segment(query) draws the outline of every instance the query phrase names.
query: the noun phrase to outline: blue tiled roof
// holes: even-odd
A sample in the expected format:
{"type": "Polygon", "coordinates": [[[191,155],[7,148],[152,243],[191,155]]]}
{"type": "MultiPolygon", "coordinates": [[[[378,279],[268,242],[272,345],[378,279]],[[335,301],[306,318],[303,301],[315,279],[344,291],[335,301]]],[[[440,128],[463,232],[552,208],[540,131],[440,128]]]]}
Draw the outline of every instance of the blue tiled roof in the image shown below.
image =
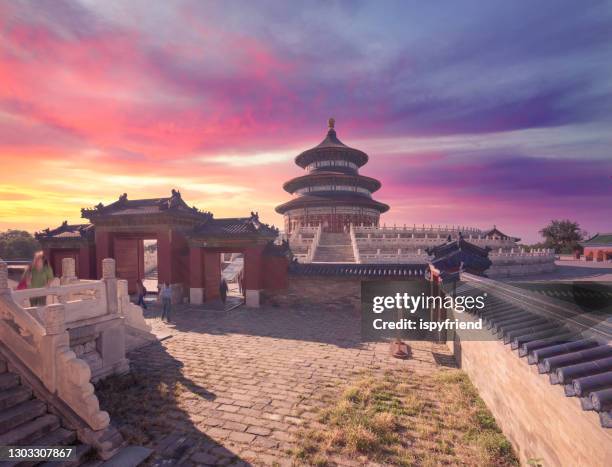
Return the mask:
{"type": "MultiPolygon", "coordinates": [[[[470,312],[483,319],[483,324],[505,344],[515,351],[518,358],[525,358],[528,365],[537,365],[538,373],[548,375],[550,383],[563,385],[566,397],[579,397],[583,410],[593,410],[598,412],[602,428],[612,428],[612,353],[611,336],[608,325],[594,337],[590,337],[586,327],[581,325],[579,319],[567,319],[573,311],[568,308],[567,313],[544,312],[526,307],[522,307],[505,297],[503,293],[468,281],[463,283],[457,290],[457,295],[480,295],[485,289],[488,295],[486,308],[470,312]]],[[[523,294],[533,294],[524,289],[523,294]]],[[[605,315],[601,320],[605,324],[605,315]]],[[[563,306],[564,302],[557,302],[563,306]]]]}
{"type": "Polygon", "coordinates": [[[398,278],[423,277],[428,266],[425,264],[380,264],[328,263],[302,263],[292,262],[289,267],[289,273],[293,275],[304,276],[333,276],[356,277],[389,277],[398,278]]]}

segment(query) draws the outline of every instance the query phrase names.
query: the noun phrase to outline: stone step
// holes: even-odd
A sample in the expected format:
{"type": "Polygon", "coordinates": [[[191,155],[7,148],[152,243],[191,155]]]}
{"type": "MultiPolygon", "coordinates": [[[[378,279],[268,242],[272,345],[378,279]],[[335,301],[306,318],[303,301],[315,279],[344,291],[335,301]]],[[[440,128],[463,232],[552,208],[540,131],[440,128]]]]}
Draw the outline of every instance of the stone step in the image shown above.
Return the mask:
{"type": "Polygon", "coordinates": [[[34,444],[38,446],[54,446],[52,445],[65,446],[74,443],[77,439],[75,430],[70,430],[63,428],[59,428],[38,438],[33,441],[34,444]]]}
{"type": "Polygon", "coordinates": [[[26,445],[31,441],[55,430],[60,426],[59,418],[55,415],[47,414],[23,424],[6,433],[0,435],[0,446],[15,445],[26,445]]]}
{"type": "Polygon", "coordinates": [[[334,249],[336,248],[325,251],[327,250],[318,250],[318,253],[321,254],[353,254],[353,253],[352,249],[348,250],[334,249]]]}
{"type": "Polygon", "coordinates": [[[18,375],[9,372],[5,372],[0,375],[0,391],[12,388],[19,385],[20,380],[18,375]]]}
{"type": "Polygon", "coordinates": [[[154,452],[150,449],[139,446],[127,446],[122,449],[110,459],[100,464],[100,467],[134,467],[138,466],[146,460],[154,452]]]}
{"type": "Polygon", "coordinates": [[[16,405],[0,412],[0,435],[9,432],[17,427],[38,417],[46,413],[47,409],[47,405],[43,402],[39,400],[33,399],[16,405]]]}
{"type": "Polygon", "coordinates": [[[69,461],[61,462],[46,462],[42,464],[38,464],[42,467],[75,467],[80,466],[89,461],[95,454],[91,445],[83,444],[75,445],[76,449],[76,455],[75,459],[69,461]]]}
{"type": "Polygon", "coordinates": [[[335,251],[333,252],[321,252],[315,255],[317,257],[323,257],[342,256],[348,256],[352,257],[353,255],[352,251],[350,252],[335,251]]]}
{"type": "Polygon", "coordinates": [[[27,400],[29,400],[32,396],[32,392],[29,388],[21,386],[16,386],[0,392],[0,411],[7,409],[27,400]]]}
{"type": "Polygon", "coordinates": [[[325,251],[316,252],[315,256],[353,256],[353,254],[352,250],[350,251],[341,251],[335,250],[333,251],[329,251],[325,252],[325,251]]]}

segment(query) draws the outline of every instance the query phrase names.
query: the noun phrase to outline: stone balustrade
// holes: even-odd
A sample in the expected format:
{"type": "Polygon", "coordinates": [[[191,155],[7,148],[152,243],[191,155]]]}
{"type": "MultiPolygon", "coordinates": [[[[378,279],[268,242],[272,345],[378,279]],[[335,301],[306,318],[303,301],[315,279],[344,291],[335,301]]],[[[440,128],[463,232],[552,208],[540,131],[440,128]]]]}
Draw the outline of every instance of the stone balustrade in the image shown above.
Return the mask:
{"type": "Polygon", "coordinates": [[[555,264],[556,257],[554,250],[546,249],[542,249],[529,252],[520,251],[500,252],[493,252],[489,254],[492,264],[486,274],[490,277],[507,277],[541,274],[554,271],[556,267],[555,264]]]}
{"type": "Polygon", "coordinates": [[[307,256],[306,254],[305,262],[309,263],[313,261],[314,256],[319,243],[322,231],[322,228],[323,227],[319,226],[315,228],[314,235],[312,241],[309,246],[307,256]]]}
{"type": "Polygon", "coordinates": [[[444,232],[448,234],[452,233],[456,234],[460,231],[464,236],[467,234],[482,234],[482,230],[474,227],[449,225],[444,226],[440,225],[436,226],[432,225],[427,226],[423,223],[420,227],[415,224],[411,226],[405,224],[401,226],[394,225],[390,227],[383,223],[383,226],[372,226],[358,225],[354,226],[356,234],[365,233],[397,233],[401,232],[428,233],[433,233],[444,232]]]}
{"type": "MultiPolygon", "coordinates": [[[[487,271],[487,275],[491,277],[503,277],[539,274],[553,271],[555,268],[555,255],[553,250],[537,250],[532,252],[518,251],[512,251],[492,252],[488,255],[492,262],[491,268],[487,271]]],[[[359,257],[361,263],[371,263],[375,264],[386,263],[390,263],[423,264],[427,263],[432,259],[424,251],[419,249],[411,251],[398,249],[396,253],[386,253],[378,249],[374,252],[365,253],[360,250],[359,257]]]]}
{"type": "Polygon", "coordinates": [[[152,336],[139,307],[130,303],[127,291],[127,282],[116,278],[114,259],[103,259],[103,280],[80,280],[76,277],[74,259],[65,257],[62,261],[63,276],[49,287],[19,290],[11,290],[8,285],[6,264],[0,260],[0,340],[40,381],[49,393],[57,397],[71,408],[78,417],[94,432],[106,429],[109,424],[108,414],[100,409],[91,382],[109,375],[124,373],[129,370],[129,363],[125,356],[126,348],[126,332],[133,336],[135,331],[141,338],[152,336]]]}
{"type": "MultiPolygon", "coordinates": [[[[483,248],[487,247],[491,249],[489,257],[493,263],[487,274],[493,277],[516,276],[549,272],[555,269],[555,255],[553,250],[541,249],[526,251],[518,246],[512,239],[489,238],[479,229],[462,226],[412,226],[394,227],[359,226],[351,225],[349,231],[355,262],[378,264],[385,263],[424,264],[429,262],[432,258],[424,252],[428,248],[444,243],[449,235],[456,239],[460,231],[467,241],[483,248]]],[[[293,232],[290,245],[295,257],[301,262],[311,262],[314,255],[320,234],[320,227],[301,227],[293,232]]]]}
{"type": "Polygon", "coordinates": [[[290,236],[289,244],[294,257],[300,262],[311,262],[317,248],[322,231],[322,227],[318,226],[316,227],[300,227],[295,229],[290,236]]]}
{"type": "MultiPolygon", "coordinates": [[[[92,376],[91,369],[87,362],[79,358],[71,348],[71,337],[67,327],[68,317],[65,303],[55,303],[38,307],[23,308],[13,297],[13,292],[8,287],[6,264],[0,260],[0,340],[41,382],[47,390],[68,405],[87,425],[92,431],[100,431],[108,427],[110,418],[107,412],[100,410],[98,400],[94,393],[94,388],[90,381],[92,376]]],[[[21,293],[20,299],[24,299],[27,294],[21,293]]]]}

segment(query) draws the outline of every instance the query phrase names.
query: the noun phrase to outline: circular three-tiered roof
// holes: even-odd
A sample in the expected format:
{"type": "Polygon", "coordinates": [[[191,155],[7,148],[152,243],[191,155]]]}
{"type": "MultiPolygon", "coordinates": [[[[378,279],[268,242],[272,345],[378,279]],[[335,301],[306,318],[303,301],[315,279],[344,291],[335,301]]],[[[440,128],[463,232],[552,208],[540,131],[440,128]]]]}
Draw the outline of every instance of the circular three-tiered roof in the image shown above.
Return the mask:
{"type": "Polygon", "coordinates": [[[306,175],[293,178],[282,186],[290,194],[294,195],[293,199],[276,207],[276,211],[285,216],[285,231],[289,233],[298,226],[321,226],[327,231],[336,232],[345,231],[351,223],[357,225],[377,225],[380,214],[388,210],[389,206],[373,199],[371,195],[381,187],[381,183],[376,179],[358,174],[358,169],[366,164],[369,158],[365,152],[346,146],[337,138],[334,119],[329,119],[329,126],[326,138],[317,146],[301,153],[295,159],[296,164],[307,171],[306,175]]]}

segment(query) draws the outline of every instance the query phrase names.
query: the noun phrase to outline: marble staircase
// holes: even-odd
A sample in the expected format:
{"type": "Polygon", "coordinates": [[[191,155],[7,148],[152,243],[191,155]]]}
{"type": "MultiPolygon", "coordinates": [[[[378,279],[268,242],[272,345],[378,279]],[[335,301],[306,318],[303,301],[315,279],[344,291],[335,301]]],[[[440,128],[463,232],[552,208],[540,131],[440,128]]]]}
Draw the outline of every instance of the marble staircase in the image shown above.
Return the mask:
{"type": "Polygon", "coordinates": [[[350,235],[349,233],[340,233],[322,232],[315,253],[313,260],[314,263],[355,263],[355,260],[350,235]]]}

